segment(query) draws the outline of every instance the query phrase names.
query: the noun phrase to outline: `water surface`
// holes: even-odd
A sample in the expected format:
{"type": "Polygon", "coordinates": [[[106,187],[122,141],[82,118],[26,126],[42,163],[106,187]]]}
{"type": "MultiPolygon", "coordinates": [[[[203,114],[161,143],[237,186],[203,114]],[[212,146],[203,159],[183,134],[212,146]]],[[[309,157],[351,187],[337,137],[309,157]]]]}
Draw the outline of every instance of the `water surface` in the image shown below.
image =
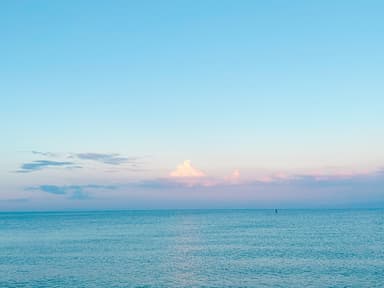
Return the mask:
{"type": "Polygon", "coordinates": [[[293,287],[384,287],[384,210],[279,210],[278,214],[271,210],[163,210],[156,211],[72,212],[30,213],[0,213],[0,287],[293,287]]]}

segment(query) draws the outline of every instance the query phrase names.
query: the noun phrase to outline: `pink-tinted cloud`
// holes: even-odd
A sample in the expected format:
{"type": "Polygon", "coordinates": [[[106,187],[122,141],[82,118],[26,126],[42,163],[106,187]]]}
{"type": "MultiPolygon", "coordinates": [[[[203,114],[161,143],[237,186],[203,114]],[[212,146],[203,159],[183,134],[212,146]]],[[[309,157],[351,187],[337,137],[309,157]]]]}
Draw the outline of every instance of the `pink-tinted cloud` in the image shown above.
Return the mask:
{"type": "Polygon", "coordinates": [[[345,179],[369,175],[376,172],[375,170],[369,169],[348,168],[340,169],[339,169],[331,167],[330,168],[319,170],[312,171],[306,174],[317,180],[334,179],[345,179]]]}
{"type": "Polygon", "coordinates": [[[239,170],[237,169],[236,169],[225,179],[231,184],[238,184],[240,181],[241,175],[239,170]]]}
{"type": "Polygon", "coordinates": [[[181,164],[173,171],[170,174],[171,177],[184,178],[191,178],[202,177],[206,176],[205,173],[198,169],[192,166],[190,160],[186,160],[181,164]]]}
{"type": "MultiPolygon", "coordinates": [[[[235,186],[223,178],[219,180],[206,177],[175,178],[171,177],[112,184],[108,183],[104,185],[96,184],[74,185],[60,186],[53,183],[48,183],[26,188],[25,193],[32,193],[19,196],[29,198],[28,205],[37,205],[40,200],[32,195],[35,190],[41,190],[60,200],[51,203],[57,207],[78,207],[72,205],[82,205],[77,203],[91,203],[89,205],[101,205],[91,207],[110,208],[137,208],[141,209],[152,208],[273,208],[277,207],[284,208],[320,208],[324,207],[331,208],[354,207],[384,207],[384,170],[379,170],[368,174],[357,174],[348,178],[330,177],[320,179],[312,175],[292,175],[288,177],[284,174],[274,174],[269,181],[251,180],[246,181],[242,180],[235,186]],[[85,195],[77,192],[85,191],[85,195]]],[[[13,207],[24,207],[22,202],[5,202],[0,201],[0,207],[6,208],[13,207]]],[[[46,201],[54,201],[54,198],[50,198],[46,201]]],[[[231,173],[235,175],[239,173],[231,173]]]]}

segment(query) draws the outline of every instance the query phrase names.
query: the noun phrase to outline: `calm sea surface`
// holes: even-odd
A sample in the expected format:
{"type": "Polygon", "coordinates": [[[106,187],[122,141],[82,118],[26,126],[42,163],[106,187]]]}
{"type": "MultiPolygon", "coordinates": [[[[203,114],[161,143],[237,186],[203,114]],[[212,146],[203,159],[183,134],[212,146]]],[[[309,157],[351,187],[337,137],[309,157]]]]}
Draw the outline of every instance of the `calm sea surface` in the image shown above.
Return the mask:
{"type": "Polygon", "coordinates": [[[196,287],[384,287],[384,210],[280,210],[278,214],[271,210],[191,210],[179,211],[166,210],[160,211],[21,213],[0,213],[0,287],[196,287]]]}

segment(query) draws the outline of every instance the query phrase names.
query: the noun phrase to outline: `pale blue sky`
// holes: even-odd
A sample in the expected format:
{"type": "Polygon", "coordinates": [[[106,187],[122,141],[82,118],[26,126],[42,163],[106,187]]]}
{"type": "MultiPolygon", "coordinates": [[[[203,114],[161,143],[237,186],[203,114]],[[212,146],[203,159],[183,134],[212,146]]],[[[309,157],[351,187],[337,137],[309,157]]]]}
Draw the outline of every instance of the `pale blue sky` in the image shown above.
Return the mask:
{"type": "MultiPolygon", "coordinates": [[[[162,207],[167,207],[165,199],[170,199],[181,207],[188,197],[182,197],[177,191],[153,196],[145,185],[140,186],[139,196],[134,196],[127,187],[138,181],[169,180],[169,173],[185,160],[190,159],[194,167],[203,171],[214,187],[228,185],[222,182],[235,168],[240,171],[243,180],[236,193],[224,196],[235,200],[247,184],[284,175],[284,179],[300,175],[343,177],[362,177],[361,174],[380,175],[384,164],[384,35],[384,3],[380,1],[0,1],[0,98],[1,152],[0,183],[0,206],[20,208],[53,206],[58,196],[31,189],[45,185],[115,185],[120,187],[112,191],[89,191],[90,198],[105,197],[112,203],[142,198],[135,207],[150,207],[148,203],[159,197],[162,207]],[[138,159],[133,170],[129,161],[118,165],[107,163],[100,157],[94,161],[75,156],[82,153],[113,154],[117,157],[138,159]],[[21,171],[24,164],[42,161],[73,162],[72,167],[59,164],[40,166],[37,171],[21,171]],[[34,154],[30,151],[50,152],[55,155],[34,154]]],[[[221,206],[214,201],[224,197],[212,187],[212,195],[199,198],[195,206],[221,206]]],[[[287,190],[286,194],[276,195],[275,199],[288,197],[291,204],[308,205],[315,197],[296,196],[287,190]]],[[[375,186],[376,195],[366,201],[374,206],[384,201],[384,188],[381,180],[375,186]]],[[[87,199],[71,199],[65,207],[75,207],[79,201],[85,207],[93,207],[87,199]]],[[[258,207],[258,197],[244,192],[244,203],[253,198],[258,207]]],[[[344,206],[349,204],[350,194],[337,203],[344,206]]],[[[331,192],[327,202],[336,200],[331,192]]],[[[88,191],[95,187],[84,186],[88,191]]]]}

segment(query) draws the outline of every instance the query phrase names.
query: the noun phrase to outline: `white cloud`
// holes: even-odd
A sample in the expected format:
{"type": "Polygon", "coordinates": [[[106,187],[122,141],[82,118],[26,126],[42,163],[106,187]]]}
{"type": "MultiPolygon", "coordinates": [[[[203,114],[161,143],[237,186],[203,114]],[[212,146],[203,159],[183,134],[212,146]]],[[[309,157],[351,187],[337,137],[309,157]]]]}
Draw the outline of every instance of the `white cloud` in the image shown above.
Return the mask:
{"type": "Polygon", "coordinates": [[[202,177],[207,176],[202,171],[192,166],[190,160],[186,160],[175,169],[177,170],[172,171],[170,174],[171,177],[190,178],[198,177],[202,177]]]}

